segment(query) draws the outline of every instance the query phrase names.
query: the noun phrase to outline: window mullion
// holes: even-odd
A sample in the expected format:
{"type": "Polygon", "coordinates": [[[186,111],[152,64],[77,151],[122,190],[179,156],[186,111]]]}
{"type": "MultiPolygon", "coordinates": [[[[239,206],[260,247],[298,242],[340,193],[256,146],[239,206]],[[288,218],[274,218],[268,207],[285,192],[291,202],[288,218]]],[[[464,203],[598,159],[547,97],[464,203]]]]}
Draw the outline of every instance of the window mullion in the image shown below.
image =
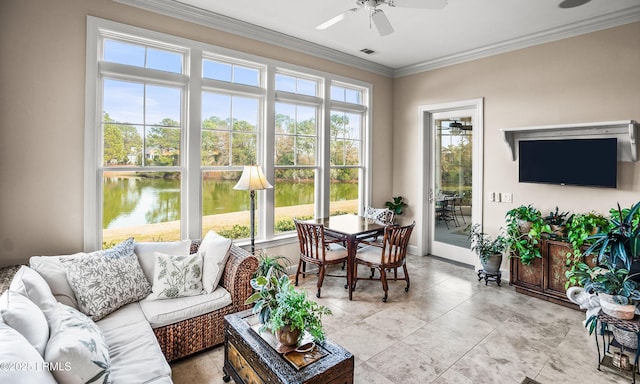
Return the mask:
{"type": "Polygon", "coordinates": [[[185,121],[184,128],[186,132],[185,148],[186,166],[183,173],[182,192],[182,202],[183,212],[186,211],[186,215],[182,221],[182,235],[187,234],[187,238],[194,239],[201,238],[205,235],[202,231],[203,212],[202,205],[202,182],[203,176],[201,168],[201,138],[202,116],[202,49],[192,49],[189,59],[189,70],[190,78],[188,87],[185,91],[184,110],[188,112],[183,121],[185,121]]]}
{"type": "Polygon", "coordinates": [[[263,131],[261,135],[263,144],[262,158],[261,159],[266,178],[271,181],[275,188],[268,189],[262,194],[261,207],[262,207],[260,220],[263,235],[265,239],[272,239],[274,235],[275,209],[275,189],[277,186],[275,182],[275,106],[276,99],[275,92],[275,67],[268,66],[266,72],[266,87],[267,91],[264,101],[263,131]]]}

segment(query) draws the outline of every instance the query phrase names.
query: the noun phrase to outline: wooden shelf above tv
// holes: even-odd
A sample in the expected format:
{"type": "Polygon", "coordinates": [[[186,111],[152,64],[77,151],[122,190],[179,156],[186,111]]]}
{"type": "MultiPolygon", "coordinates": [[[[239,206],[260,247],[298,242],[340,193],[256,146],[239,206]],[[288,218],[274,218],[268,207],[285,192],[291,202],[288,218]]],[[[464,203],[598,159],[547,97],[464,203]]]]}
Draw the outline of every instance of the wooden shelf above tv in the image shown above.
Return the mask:
{"type": "Polygon", "coordinates": [[[625,120],[621,121],[597,122],[573,124],[538,126],[500,129],[503,133],[505,141],[509,148],[513,162],[517,159],[517,142],[521,140],[547,140],[570,139],[593,138],[617,138],[617,157],[618,161],[627,162],[635,162],[638,158],[637,152],[638,152],[636,139],[638,134],[639,124],[633,120],[625,120]]]}

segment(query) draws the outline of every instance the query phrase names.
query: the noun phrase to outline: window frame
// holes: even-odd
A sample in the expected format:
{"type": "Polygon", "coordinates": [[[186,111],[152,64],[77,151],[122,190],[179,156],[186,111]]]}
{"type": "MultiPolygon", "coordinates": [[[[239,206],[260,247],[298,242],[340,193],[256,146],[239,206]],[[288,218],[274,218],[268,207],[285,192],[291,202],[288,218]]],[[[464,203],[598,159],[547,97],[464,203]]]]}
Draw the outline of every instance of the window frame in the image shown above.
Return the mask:
{"type": "MultiPolygon", "coordinates": [[[[316,171],[315,196],[315,216],[320,217],[329,215],[330,183],[330,113],[333,108],[362,112],[362,157],[358,209],[361,214],[364,205],[370,201],[371,181],[370,161],[371,105],[372,84],[366,82],[188,39],[87,15],[87,49],[85,83],[85,105],[84,222],[83,247],[86,252],[100,249],[102,245],[102,173],[105,168],[102,163],[101,129],[96,129],[102,122],[102,76],[108,73],[112,76],[122,76],[129,80],[151,74],[155,82],[167,84],[183,83],[182,93],[180,165],[173,167],[143,167],[147,171],[179,171],[182,175],[181,187],[180,238],[202,238],[202,173],[217,170],[232,170],[226,167],[203,166],[201,160],[202,92],[210,91],[243,96],[258,97],[260,101],[257,132],[257,163],[262,165],[268,179],[273,180],[275,170],[282,167],[274,165],[275,139],[275,102],[287,102],[317,105],[316,171]],[[161,49],[184,53],[183,73],[179,74],[152,69],[135,67],[123,75],[124,64],[99,61],[103,38],[131,41],[161,49]],[[205,78],[203,71],[204,58],[259,69],[259,87],[205,78]],[[276,73],[319,81],[316,97],[275,90],[276,73]],[[333,101],[330,97],[331,83],[363,90],[362,105],[333,101]]],[[[287,244],[295,234],[286,232],[274,236],[274,214],[275,206],[273,189],[258,194],[260,210],[257,220],[262,231],[256,241],[268,246],[278,244],[281,238],[287,244]]],[[[248,244],[248,240],[238,240],[235,244],[248,244]]],[[[240,165],[231,168],[243,169],[240,165]]]]}

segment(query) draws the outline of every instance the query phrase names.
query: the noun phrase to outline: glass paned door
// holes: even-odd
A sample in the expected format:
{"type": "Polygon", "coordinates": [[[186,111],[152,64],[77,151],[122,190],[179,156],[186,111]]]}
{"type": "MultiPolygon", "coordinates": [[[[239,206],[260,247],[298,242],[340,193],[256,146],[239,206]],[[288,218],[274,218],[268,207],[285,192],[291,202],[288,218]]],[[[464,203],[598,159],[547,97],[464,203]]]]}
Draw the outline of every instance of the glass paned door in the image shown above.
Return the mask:
{"type": "Polygon", "coordinates": [[[431,249],[432,254],[468,264],[474,264],[473,254],[469,251],[468,234],[467,228],[472,221],[472,201],[473,155],[472,151],[473,135],[473,111],[459,110],[433,114],[431,130],[432,130],[431,183],[430,192],[432,240],[431,249]]]}

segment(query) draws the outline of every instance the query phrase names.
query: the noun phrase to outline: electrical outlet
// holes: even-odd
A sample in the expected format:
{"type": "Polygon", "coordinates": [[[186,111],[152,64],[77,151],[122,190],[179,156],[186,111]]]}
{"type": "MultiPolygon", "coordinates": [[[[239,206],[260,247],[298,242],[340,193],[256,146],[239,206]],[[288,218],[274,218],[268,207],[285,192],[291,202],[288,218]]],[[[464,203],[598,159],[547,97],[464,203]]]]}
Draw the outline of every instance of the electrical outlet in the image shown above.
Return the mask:
{"type": "Polygon", "coordinates": [[[503,202],[512,203],[512,194],[510,193],[502,193],[502,200],[503,202]]]}
{"type": "Polygon", "coordinates": [[[501,193],[495,193],[495,201],[497,202],[501,202],[501,193]]]}

